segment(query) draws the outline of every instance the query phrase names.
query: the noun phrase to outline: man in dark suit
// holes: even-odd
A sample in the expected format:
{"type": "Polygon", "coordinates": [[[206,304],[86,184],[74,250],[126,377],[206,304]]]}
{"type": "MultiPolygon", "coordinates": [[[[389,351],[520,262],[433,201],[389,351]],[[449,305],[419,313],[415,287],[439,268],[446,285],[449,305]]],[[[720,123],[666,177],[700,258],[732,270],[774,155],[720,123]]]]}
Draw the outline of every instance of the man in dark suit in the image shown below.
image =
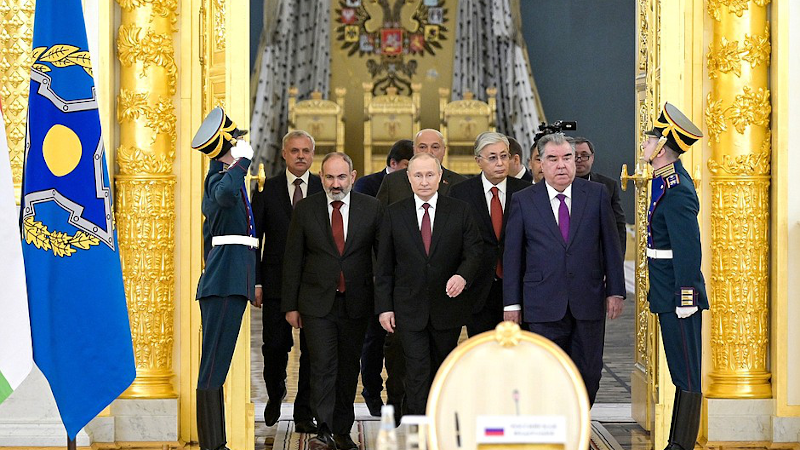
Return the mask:
{"type": "Polygon", "coordinates": [[[205,269],[199,280],[196,297],[200,304],[203,343],[197,385],[197,413],[198,441],[201,450],[227,450],[225,433],[223,385],[229,369],[239,332],[243,314],[249,301],[255,301],[254,285],[257,243],[252,213],[245,190],[244,180],[254,151],[244,140],[237,140],[242,134],[220,108],[215,108],[204,121],[192,142],[192,147],[211,157],[202,200],[205,269]]]}
{"type": "Polygon", "coordinates": [[[376,309],[382,326],[390,333],[397,331],[405,356],[406,371],[405,384],[407,413],[419,415],[424,414],[432,379],[444,359],[457,344],[461,328],[470,319],[471,305],[463,290],[473,281],[481,263],[481,238],[468,204],[437,193],[442,172],[439,161],[432,155],[420,151],[409,161],[408,176],[414,196],[388,206],[382,225],[376,275],[376,309]]]}
{"type": "Polygon", "coordinates": [[[358,178],[355,183],[353,189],[354,191],[376,197],[382,182],[385,176],[396,171],[406,169],[408,162],[413,155],[414,151],[413,141],[407,139],[403,139],[396,142],[391,148],[386,160],[387,164],[383,170],[358,178]]]}
{"type": "Polygon", "coordinates": [[[623,259],[624,259],[626,248],[626,226],[625,215],[620,202],[620,182],[596,172],[592,172],[592,168],[595,158],[595,150],[593,145],[588,139],[581,137],[574,137],[573,141],[575,149],[575,154],[576,176],[590,181],[597,182],[605,185],[610,197],[618,231],[623,259]]]}
{"type": "Polygon", "coordinates": [[[703,136],[701,132],[681,111],[667,102],[653,128],[647,132],[647,140],[643,142],[643,158],[653,166],[654,174],[651,189],[651,203],[648,216],[648,249],[649,286],[648,299],[651,312],[658,315],[665,355],[673,383],[676,387],[668,450],[693,450],[698,434],[702,401],[701,381],[702,353],[702,311],[709,307],[701,266],[702,252],[698,222],[699,203],[692,179],[678,157],[703,136]]]}
{"type": "Polygon", "coordinates": [[[508,150],[511,156],[509,163],[509,176],[514,178],[523,180],[533,184],[533,176],[531,172],[523,163],[523,159],[522,148],[519,142],[511,136],[507,137],[509,143],[508,150]]]}
{"type": "Polygon", "coordinates": [[[512,200],[505,239],[504,266],[504,299],[506,320],[524,321],[528,329],[555,342],[571,357],[583,377],[591,404],[595,399],[601,377],[605,316],[614,319],[621,313],[625,291],[623,264],[610,201],[605,186],[575,177],[574,149],[562,133],[544,135],[538,142],[545,181],[516,194],[512,200]]]}
{"type": "MultiPolygon", "coordinates": [[[[372,416],[381,416],[383,381],[382,374],[384,359],[384,347],[386,332],[381,326],[376,315],[369,322],[364,340],[361,358],[361,375],[363,388],[362,395],[372,416]]],[[[387,157],[387,167],[380,171],[356,180],[353,191],[363,193],[375,197],[385,176],[395,171],[405,169],[414,152],[413,141],[405,139],[396,142],[392,147],[387,157]]],[[[396,381],[392,387],[387,386],[389,396],[387,400],[392,404],[400,404],[403,390],[401,384],[403,380],[391,380],[396,381]]],[[[397,410],[398,416],[401,412],[399,406],[397,410]]]]}
{"type": "Polygon", "coordinates": [[[288,323],[305,331],[311,361],[312,403],[319,429],[316,441],[331,449],[347,450],[359,448],[349,436],[355,418],[353,406],[358,380],[360,355],[368,320],[372,317],[374,309],[373,274],[373,252],[377,252],[378,236],[382,218],[382,204],[372,197],[351,191],[356,174],[351,159],[345,153],[329,153],[323,159],[320,173],[325,192],[312,195],[298,204],[293,215],[288,235],[284,262],[282,307],[288,323]]]}
{"type": "Polygon", "coordinates": [[[542,181],[544,177],[541,167],[541,159],[535,141],[531,148],[531,154],[528,161],[528,167],[531,173],[532,177],[532,183],[538,183],[542,181]]]}
{"type": "MultiPolygon", "coordinates": [[[[260,241],[256,278],[256,305],[263,305],[262,354],[264,358],[264,377],[269,398],[264,413],[266,426],[273,426],[280,417],[281,403],[286,394],[286,371],[289,353],[293,344],[292,330],[281,310],[282,269],[289,225],[294,205],[307,196],[323,191],[320,178],[308,172],[313,160],[315,144],[313,138],[306,131],[296,130],[284,135],[282,155],[287,165],[285,172],[267,180],[263,192],[254,191],[252,204],[255,218],[256,234],[260,241]]],[[[295,430],[304,433],[316,433],[310,402],[310,376],[309,363],[304,334],[301,329],[300,334],[300,358],[297,396],[294,405],[295,430]]]]}
{"type": "Polygon", "coordinates": [[[469,337],[493,329],[503,320],[502,259],[504,243],[504,230],[509,206],[513,194],[532,185],[528,182],[508,176],[511,157],[508,150],[510,140],[501,134],[493,132],[484,132],[477,137],[475,144],[475,159],[482,173],[450,188],[450,197],[464,201],[470,205],[482,238],[482,263],[469,292],[472,302],[472,316],[467,325],[467,329],[469,337]]]}
{"type": "MultiPolygon", "coordinates": [[[[378,199],[387,205],[412,196],[412,190],[406,170],[399,170],[385,176],[377,195],[378,199]]],[[[428,153],[437,158],[441,164],[446,152],[446,146],[443,135],[439,131],[431,129],[425,129],[418,132],[414,139],[414,153],[428,153]]],[[[448,195],[448,189],[466,178],[443,167],[443,171],[440,182],[438,192],[444,196],[448,195]]]]}

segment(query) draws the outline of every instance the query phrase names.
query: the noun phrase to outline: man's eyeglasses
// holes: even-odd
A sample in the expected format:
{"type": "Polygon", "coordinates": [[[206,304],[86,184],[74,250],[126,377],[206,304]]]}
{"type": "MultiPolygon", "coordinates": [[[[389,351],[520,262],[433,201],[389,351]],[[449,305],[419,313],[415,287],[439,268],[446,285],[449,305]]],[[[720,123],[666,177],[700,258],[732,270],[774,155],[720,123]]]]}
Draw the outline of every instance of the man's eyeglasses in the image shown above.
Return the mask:
{"type": "Polygon", "coordinates": [[[493,164],[497,162],[499,160],[498,159],[504,162],[509,160],[510,158],[510,154],[508,153],[502,153],[499,155],[495,155],[493,154],[487,157],[481,156],[483,155],[479,155],[476,157],[481,158],[487,160],[488,162],[493,164]]]}
{"type": "Polygon", "coordinates": [[[588,154],[584,155],[576,155],[575,157],[575,161],[578,162],[587,161],[594,155],[588,154]]]}

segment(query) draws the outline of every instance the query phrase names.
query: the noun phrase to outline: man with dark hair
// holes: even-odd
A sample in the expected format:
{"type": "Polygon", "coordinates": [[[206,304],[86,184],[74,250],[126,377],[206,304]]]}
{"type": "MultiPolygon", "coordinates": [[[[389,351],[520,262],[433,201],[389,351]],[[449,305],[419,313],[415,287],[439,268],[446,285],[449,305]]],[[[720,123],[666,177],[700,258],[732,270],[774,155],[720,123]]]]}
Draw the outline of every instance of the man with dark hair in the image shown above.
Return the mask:
{"type": "MultiPolygon", "coordinates": [[[[381,394],[383,387],[382,375],[384,356],[384,347],[386,332],[381,326],[376,314],[370,321],[365,335],[361,358],[362,395],[372,416],[380,416],[382,403],[381,394]]],[[[363,193],[375,197],[385,176],[393,172],[406,169],[409,160],[413,157],[414,149],[413,141],[405,139],[396,142],[392,147],[387,157],[387,167],[380,171],[356,180],[353,191],[363,193]]],[[[397,385],[403,381],[399,380],[392,387],[387,386],[390,403],[400,404],[401,400],[394,397],[402,397],[402,387],[397,385]]],[[[398,407],[397,414],[401,413],[398,407]]]]}
{"type": "Polygon", "coordinates": [[[542,171],[541,160],[536,143],[531,146],[531,153],[528,162],[528,167],[532,175],[532,180],[533,184],[541,182],[544,176],[542,171]]]}
{"type": "Polygon", "coordinates": [[[484,132],[477,137],[474,148],[475,160],[481,170],[481,174],[466,180],[452,187],[450,191],[450,196],[468,203],[471,207],[482,238],[482,264],[469,291],[472,302],[472,315],[466,327],[470,337],[493,329],[503,320],[502,257],[503,253],[505,228],[512,197],[516,193],[530,186],[529,182],[509,176],[509,162],[511,158],[508,150],[511,139],[495,132],[484,132]]]}
{"type": "Polygon", "coordinates": [[[605,316],[613,320],[621,314],[625,292],[624,270],[609,197],[604,186],[575,177],[574,148],[562,133],[552,133],[537,140],[545,180],[513,195],[505,237],[503,288],[506,320],[525,323],[528,330],[546,337],[561,347],[571,358],[579,370],[586,386],[590,404],[594,402],[601,378],[605,323],[605,316]]]}
{"type": "Polygon", "coordinates": [[[414,152],[413,141],[405,139],[396,142],[391,148],[386,160],[386,167],[382,170],[369,175],[363,176],[357,179],[353,188],[354,191],[376,197],[381,184],[386,175],[406,168],[414,152]]]}
{"type": "Polygon", "coordinates": [[[653,166],[654,174],[651,189],[651,203],[648,216],[648,249],[649,288],[648,297],[651,312],[658,315],[664,350],[672,382],[676,387],[668,450],[693,450],[698,434],[702,401],[701,381],[702,353],[702,311],[709,307],[701,266],[702,252],[698,222],[699,203],[692,179],[678,157],[702,137],[702,133],[684,114],[671,104],[666,103],[652,130],[648,131],[642,145],[644,159],[653,166]]]}
{"type": "Polygon", "coordinates": [[[623,259],[624,259],[626,248],[626,226],[625,215],[620,202],[620,182],[596,172],[592,172],[592,168],[595,158],[595,148],[591,141],[583,137],[572,138],[575,148],[575,154],[576,176],[590,181],[602,183],[607,189],[610,196],[620,241],[623,259]]]}
{"type": "Polygon", "coordinates": [[[311,400],[318,423],[318,433],[315,440],[326,449],[350,450],[359,448],[349,435],[355,418],[353,406],[358,379],[360,354],[367,324],[374,311],[372,259],[377,247],[383,207],[375,198],[350,191],[356,175],[350,157],[343,153],[329,153],[323,158],[320,175],[325,192],[312,195],[298,204],[293,215],[287,239],[283,276],[282,307],[287,321],[292,327],[305,330],[310,355],[311,371],[311,400]]]}
{"type": "Polygon", "coordinates": [[[521,179],[530,183],[533,183],[533,176],[529,169],[523,164],[522,148],[519,142],[514,137],[507,137],[509,144],[508,149],[511,156],[509,163],[509,176],[517,179],[521,179]]]}
{"type": "MultiPolygon", "coordinates": [[[[267,426],[273,426],[280,418],[282,401],[286,394],[286,386],[288,355],[294,343],[291,326],[287,323],[281,308],[282,269],[285,256],[291,258],[300,256],[291,254],[285,255],[286,240],[293,209],[304,197],[323,191],[320,178],[309,171],[314,158],[315,142],[311,135],[301,129],[286,133],[283,139],[282,156],[286,163],[286,170],[267,180],[263,191],[253,190],[252,201],[257,237],[260,243],[257,261],[256,284],[256,306],[263,306],[262,325],[262,354],[264,358],[264,378],[269,399],[264,411],[264,418],[267,426]]],[[[308,353],[304,332],[300,329],[300,352],[298,388],[294,404],[295,431],[303,433],[315,433],[316,429],[310,404],[310,373],[308,353]]]]}

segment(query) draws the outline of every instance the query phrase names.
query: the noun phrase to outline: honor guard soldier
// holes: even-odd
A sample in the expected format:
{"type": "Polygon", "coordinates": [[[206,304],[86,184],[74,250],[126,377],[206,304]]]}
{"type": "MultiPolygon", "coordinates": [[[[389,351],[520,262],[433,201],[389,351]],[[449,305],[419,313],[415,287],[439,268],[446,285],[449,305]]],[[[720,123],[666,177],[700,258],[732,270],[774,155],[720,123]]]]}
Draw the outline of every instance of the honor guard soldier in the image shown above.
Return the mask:
{"type": "Polygon", "coordinates": [[[199,445],[202,450],[226,449],[224,406],[222,386],[227,376],[244,312],[248,301],[254,301],[256,253],[258,242],[255,236],[254,221],[244,182],[254,151],[247,142],[238,139],[247,132],[239,130],[219,106],[207,116],[192,141],[192,147],[210,157],[209,169],[205,182],[202,202],[205,269],[199,280],[196,297],[199,301],[202,326],[202,349],[197,388],[197,418],[199,445]]]}
{"type": "Polygon", "coordinates": [[[672,380],[676,388],[668,450],[690,450],[694,448],[698,432],[702,400],[701,385],[702,318],[699,311],[709,308],[703,276],[701,272],[701,247],[698,221],[699,203],[692,179],[678,157],[702,136],[701,131],[673,105],[666,103],[653,129],[645,133],[647,140],[642,143],[644,159],[652,165],[654,171],[648,220],[648,246],[649,290],[648,297],[651,312],[658,315],[666,357],[672,380]]]}

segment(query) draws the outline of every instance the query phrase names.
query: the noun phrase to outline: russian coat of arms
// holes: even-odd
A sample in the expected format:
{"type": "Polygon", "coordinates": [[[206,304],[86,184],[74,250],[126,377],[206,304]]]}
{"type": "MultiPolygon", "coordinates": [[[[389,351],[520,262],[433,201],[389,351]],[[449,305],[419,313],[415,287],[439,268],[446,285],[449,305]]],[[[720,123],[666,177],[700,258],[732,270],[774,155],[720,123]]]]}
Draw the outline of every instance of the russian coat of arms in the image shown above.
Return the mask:
{"type": "Polygon", "coordinates": [[[335,31],[337,39],[348,56],[356,55],[367,58],[366,65],[375,85],[373,94],[385,93],[387,88],[394,87],[401,93],[409,94],[411,90],[411,79],[417,69],[417,57],[428,55],[434,56],[442,47],[440,41],[446,40],[448,9],[444,7],[444,0],[340,0],[336,13],[336,19],[339,24],[335,31]]]}

